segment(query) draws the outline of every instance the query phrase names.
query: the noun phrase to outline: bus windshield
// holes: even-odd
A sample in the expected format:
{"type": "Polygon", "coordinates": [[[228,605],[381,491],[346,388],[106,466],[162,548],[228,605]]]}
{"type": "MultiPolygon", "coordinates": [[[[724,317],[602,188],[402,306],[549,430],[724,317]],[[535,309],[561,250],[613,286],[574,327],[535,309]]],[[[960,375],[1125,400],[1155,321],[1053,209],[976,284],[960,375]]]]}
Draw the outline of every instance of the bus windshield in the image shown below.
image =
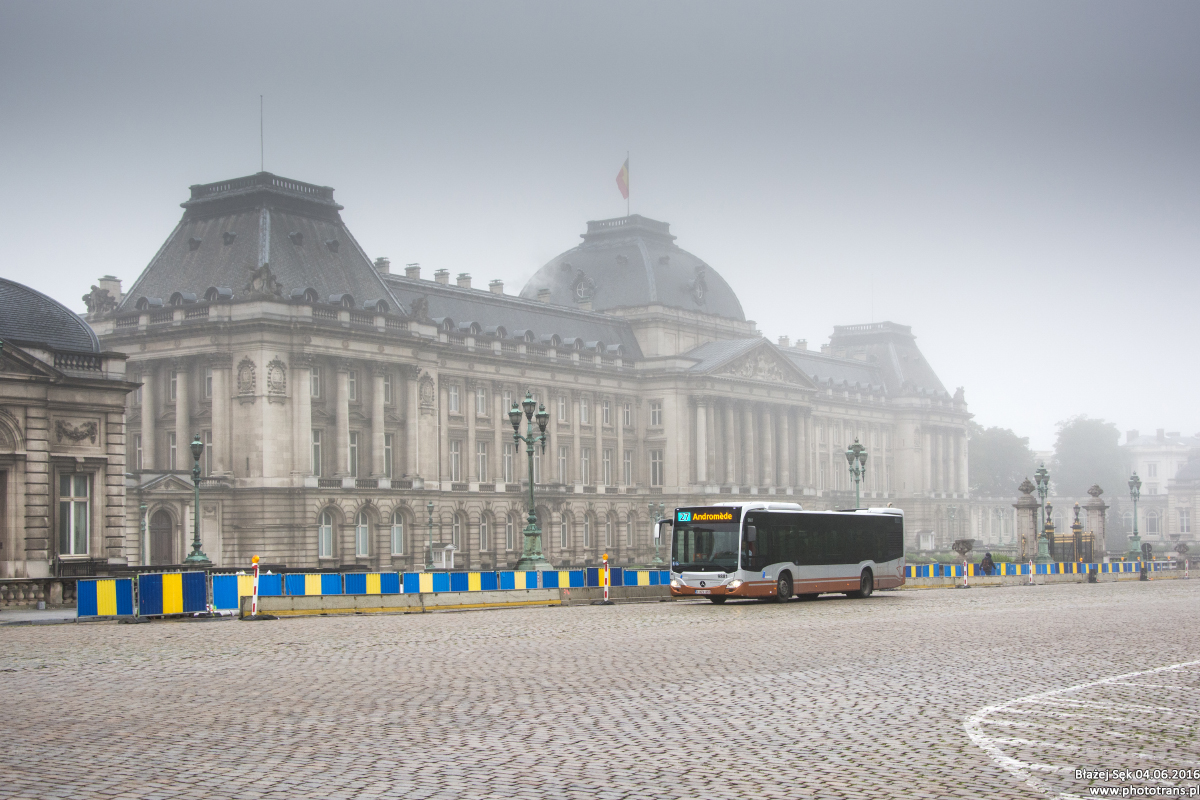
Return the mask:
{"type": "Polygon", "coordinates": [[[730,572],[737,569],[740,523],[686,523],[678,522],[674,523],[671,559],[671,569],[675,572],[730,572]]]}

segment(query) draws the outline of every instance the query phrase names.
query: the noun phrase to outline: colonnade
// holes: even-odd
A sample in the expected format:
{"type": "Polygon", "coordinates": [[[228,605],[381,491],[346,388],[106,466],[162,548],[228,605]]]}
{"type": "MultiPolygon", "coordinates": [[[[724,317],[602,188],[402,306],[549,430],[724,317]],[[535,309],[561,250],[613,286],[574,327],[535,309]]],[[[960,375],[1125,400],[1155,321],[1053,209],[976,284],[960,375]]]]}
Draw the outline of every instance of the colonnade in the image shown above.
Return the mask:
{"type": "Polygon", "coordinates": [[[695,485],[719,485],[767,488],[803,486],[811,483],[806,455],[811,437],[811,416],[806,409],[775,403],[697,396],[690,401],[693,421],[691,479],[695,485]]]}

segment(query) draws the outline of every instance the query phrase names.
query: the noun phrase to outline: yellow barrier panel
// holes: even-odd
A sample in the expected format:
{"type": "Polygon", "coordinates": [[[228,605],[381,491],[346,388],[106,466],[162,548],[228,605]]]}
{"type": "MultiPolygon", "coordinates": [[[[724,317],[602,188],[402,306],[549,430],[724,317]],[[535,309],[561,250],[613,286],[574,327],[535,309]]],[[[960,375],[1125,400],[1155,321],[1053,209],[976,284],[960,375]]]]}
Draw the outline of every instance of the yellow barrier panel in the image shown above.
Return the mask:
{"type": "Polygon", "coordinates": [[[640,570],[637,573],[637,586],[649,586],[650,584],[648,571],[640,570]]]}
{"type": "Polygon", "coordinates": [[[317,574],[306,574],[304,577],[305,591],[305,595],[322,595],[321,579],[321,575],[317,574]]]}
{"type": "Polygon", "coordinates": [[[97,616],[115,616],[117,613],[116,602],[116,591],[115,580],[97,580],[96,586],[97,616]]]}
{"type": "Polygon", "coordinates": [[[419,574],[419,591],[422,593],[429,593],[433,591],[433,573],[423,572],[419,574]]]}
{"type": "Polygon", "coordinates": [[[468,574],[468,591],[481,591],[481,575],[477,572],[472,572],[468,574]]]}
{"type": "Polygon", "coordinates": [[[253,575],[237,575],[237,590],[240,604],[240,597],[253,595],[253,575]]]}
{"type": "Polygon", "coordinates": [[[182,580],[182,573],[168,573],[162,575],[162,614],[177,614],[183,612],[182,580]]]}
{"type": "Polygon", "coordinates": [[[366,594],[377,595],[381,594],[381,578],[379,573],[370,573],[366,575],[366,594]]]}
{"type": "Polygon", "coordinates": [[[514,573],[514,589],[521,590],[526,589],[526,572],[522,571],[518,571],[514,573]]]}
{"type": "Polygon", "coordinates": [[[570,571],[558,571],[558,584],[559,588],[570,588],[570,571]]]}

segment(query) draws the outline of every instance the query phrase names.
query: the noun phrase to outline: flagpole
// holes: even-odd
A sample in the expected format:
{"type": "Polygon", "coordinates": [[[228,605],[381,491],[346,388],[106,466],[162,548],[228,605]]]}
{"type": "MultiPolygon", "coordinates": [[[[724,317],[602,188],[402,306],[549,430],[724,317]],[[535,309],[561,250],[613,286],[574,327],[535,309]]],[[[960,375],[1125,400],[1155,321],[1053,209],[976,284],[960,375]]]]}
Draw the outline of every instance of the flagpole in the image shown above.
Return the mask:
{"type": "Polygon", "coordinates": [[[630,175],[628,163],[629,163],[629,151],[627,151],[626,168],[627,196],[626,194],[627,206],[627,217],[630,216],[630,196],[631,192],[630,185],[630,175]]]}

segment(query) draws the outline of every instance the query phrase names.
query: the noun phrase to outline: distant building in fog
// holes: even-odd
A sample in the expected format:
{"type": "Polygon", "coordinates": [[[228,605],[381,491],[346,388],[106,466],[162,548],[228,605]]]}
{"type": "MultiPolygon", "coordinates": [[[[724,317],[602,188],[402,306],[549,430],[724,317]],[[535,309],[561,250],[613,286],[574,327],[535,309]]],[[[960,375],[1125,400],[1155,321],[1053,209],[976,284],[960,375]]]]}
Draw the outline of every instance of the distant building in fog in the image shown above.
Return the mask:
{"type": "Polygon", "coordinates": [[[554,564],[595,564],[606,550],[620,562],[645,561],[652,553],[648,503],[701,504],[752,495],[799,501],[814,509],[854,504],[844,451],[857,436],[870,450],[864,496],[870,504],[894,503],[907,511],[911,548],[923,530],[942,545],[955,537],[946,508],[967,503],[966,406],[962,391],[947,393],[906,326],[889,323],[837,327],[822,353],[762,338],[717,270],[676,245],[666,223],[637,216],[589,222],[581,244],[547,263],[514,298],[497,282],[475,289],[470,275],[437,271],[429,281],[414,264],[395,274],[386,258],[369,259],[344,224],[331,189],[263,173],[192,188],[183,217],[115,310],[98,308],[92,319],[106,347],[129,354],[129,372],[143,387],[130,398],[127,459],[130,475],[123,551],[131,563],[176,563],[185,555],[191,524],[188,444],[198,432],[204,444],[201,525],[205,550],[218,564],[247,564],[252,553],[293,567],[407,569],[423,563],[428,540],[458,545],[457,564],[481,569],[513,564],[521,552],[526,468],[524,451],[514,447],[506,411],[529,390],[551,412],[548,447],[535,466],[544,553],[554,564]],[[146,504],[147,534],[139,535],[139,503],[146,504]],[[434,502],[432,534],[428,529],[426,502],[434,502]]]}

